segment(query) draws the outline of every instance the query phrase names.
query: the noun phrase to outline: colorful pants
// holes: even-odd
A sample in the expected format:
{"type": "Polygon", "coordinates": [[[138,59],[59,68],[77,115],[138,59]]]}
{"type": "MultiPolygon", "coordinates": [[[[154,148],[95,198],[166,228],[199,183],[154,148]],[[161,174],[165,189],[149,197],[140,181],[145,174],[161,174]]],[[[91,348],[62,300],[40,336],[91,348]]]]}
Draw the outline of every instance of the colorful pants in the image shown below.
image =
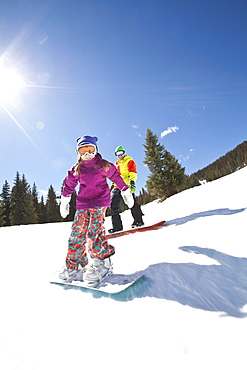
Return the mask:
{"type": "Polygon", "coordinates": [[[105,238],[104,219],[106,210],[106,207],[98,207],[96,208],[86,209],[76,211],[68,244],[68,251],[66,259],[66,267],[69,269],[77,269],[79,264],[83,267],[88,265],[87,250],[91,258],[95,258],[104,259],[114,254],[115,250],[113,246],[109,245],[107,240],[105,238]]]}

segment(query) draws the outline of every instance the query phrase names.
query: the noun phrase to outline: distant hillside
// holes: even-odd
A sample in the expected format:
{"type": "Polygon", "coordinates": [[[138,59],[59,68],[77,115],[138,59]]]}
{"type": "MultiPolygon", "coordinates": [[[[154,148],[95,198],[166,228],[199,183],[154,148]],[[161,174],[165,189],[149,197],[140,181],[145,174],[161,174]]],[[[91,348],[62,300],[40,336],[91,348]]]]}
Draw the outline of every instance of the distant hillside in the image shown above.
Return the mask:
{"type": "Polygon", "coordinates": [[[234,149],[230,151],[223,156],[218,159],[214,162],[206,167],[192,174],[191,177],[195,178],[199,181],[205,180],[208,181],[212,181],[229,174],[234,172],[239,169],[247,165],[247,141],[245,141],[234,149]]]}

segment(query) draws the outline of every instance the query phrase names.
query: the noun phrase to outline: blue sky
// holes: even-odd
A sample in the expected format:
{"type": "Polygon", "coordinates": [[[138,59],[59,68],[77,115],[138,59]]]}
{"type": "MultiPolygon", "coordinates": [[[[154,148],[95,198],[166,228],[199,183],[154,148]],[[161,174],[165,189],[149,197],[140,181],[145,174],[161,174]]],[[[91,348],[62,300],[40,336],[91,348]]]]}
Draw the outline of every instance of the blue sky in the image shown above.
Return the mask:
{"type": "Polygon", "coordinates": [[[47,190],[51,184],[56,190],[60,190],[63,179],[76,160],[75,143],[76,138],[85,134],[96,135],[99,139],[99,149],[104,158],[115,161],[114,148],[122,144],[137,163],[139,176],[137,182],[138,190],[144,187],[148,172],[144,165],[144,140],[148,126],[159,138],[160,143],[176,157],[190,174],[206,166],[245,140],[247,131],[247,4],[245,0],[75,0],[13,0],[0,2],[0,187],[7,180],[11,187],[17,171],[24,175],[31,185],[35,182],[39,190],[47,190]],[[18,76],[10,80],[9,72],[18,76]]]}

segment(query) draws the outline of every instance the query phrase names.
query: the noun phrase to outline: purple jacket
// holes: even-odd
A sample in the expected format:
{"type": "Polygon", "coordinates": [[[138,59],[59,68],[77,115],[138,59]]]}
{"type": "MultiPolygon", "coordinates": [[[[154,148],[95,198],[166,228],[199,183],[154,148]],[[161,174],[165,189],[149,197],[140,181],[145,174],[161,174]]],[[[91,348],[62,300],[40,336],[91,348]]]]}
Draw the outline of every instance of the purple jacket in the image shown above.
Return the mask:
{"type": "Polygon", "coordinates": [[[110,207],[110,190],[107,182],[107,178],[114,182],[120,190],[126,190],[128,187],[122,179],[115,166],[109,162],[110,166],[108,170],[103,169],[102,160],[101,155],[98,155],[90,161],[82,161],[80,165],[80,175],[74,175],[75,164],[68,172],[68,174],[64,181],[62,193],[63,196],[70,196],[79,183],[80,185],[76,200],[76,210],[100,207],[110,207]]]}

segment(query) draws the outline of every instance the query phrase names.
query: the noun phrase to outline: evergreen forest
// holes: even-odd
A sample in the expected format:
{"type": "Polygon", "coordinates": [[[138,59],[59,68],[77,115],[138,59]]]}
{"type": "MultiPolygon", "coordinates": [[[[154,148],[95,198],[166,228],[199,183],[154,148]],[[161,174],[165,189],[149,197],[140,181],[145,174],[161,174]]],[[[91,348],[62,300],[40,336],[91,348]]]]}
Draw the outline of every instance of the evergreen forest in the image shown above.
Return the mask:
{"type": "Polygon", "coordinates": [[[239,145],[234,149],[230,151],[206,167],[196,172],[191,176],[195,177],[199,181],[205,181],[209,182],[234,172],[246,166],[247,164],[247,141],[245,141],[239,145]]]}

